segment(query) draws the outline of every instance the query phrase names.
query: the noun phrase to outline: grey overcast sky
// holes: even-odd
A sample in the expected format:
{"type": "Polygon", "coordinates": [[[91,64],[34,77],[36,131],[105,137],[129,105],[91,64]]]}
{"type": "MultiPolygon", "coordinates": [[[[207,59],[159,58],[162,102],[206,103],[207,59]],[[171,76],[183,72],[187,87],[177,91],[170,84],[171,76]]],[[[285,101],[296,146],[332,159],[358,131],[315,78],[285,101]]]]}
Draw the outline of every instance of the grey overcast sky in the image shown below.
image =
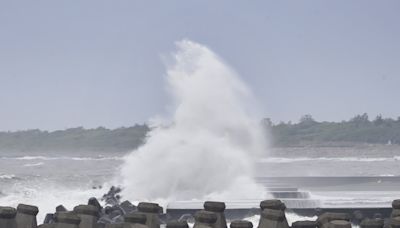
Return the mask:
{"type": "Polygon", "coordinates": [[[166,103],[164,81],[165,68],[161,56],[174,50],[174,42],[186,38],[207,45],[233,66],[253,91],[268,116],[274,121],[298,120],[301,115],[310,113],[318,120],[338,121],[366,112],[373,116],[379,114],[389,117],[400,117],[400,1],[390,0],[280,1],[217,1],[213,0],[191,1],[172,0],[164,1],[104,0],[18,0],[14,1],[0,0],[0,130],[13,130],[38,128],[52,130],[80,126],[91,128],[101,126],[113,128],[145,122],[149,118],[164,112],[166,103]]]}

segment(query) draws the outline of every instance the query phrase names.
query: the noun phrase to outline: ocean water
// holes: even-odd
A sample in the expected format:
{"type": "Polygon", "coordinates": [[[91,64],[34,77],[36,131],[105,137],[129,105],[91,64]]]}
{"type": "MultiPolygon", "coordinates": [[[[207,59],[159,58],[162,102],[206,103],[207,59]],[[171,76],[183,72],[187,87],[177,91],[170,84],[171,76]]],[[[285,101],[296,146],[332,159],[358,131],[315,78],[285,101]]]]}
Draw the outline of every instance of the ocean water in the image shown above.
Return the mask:
{"type": "Polygon", "coordinates": [[[262,118],[264,112],[258,104],[250,89],[241,79],[234,69],[208,47],[189,40],[183,40],[176,43],[177,50],[171,54],[171,64],[167,64],[165,77],[170,114],[149,122],[155,127],[150,133],[145,144],[132,153],[61,152],[41,152],[0,153],[0,205],[16,206],[19,202],[40,206],[39,221],[43,219],[46,212],[53,212],[56,205],[63,204],[68,210],[79,204],[86,203],[89,197],[100,197],[107,191],[111,184],[123,186],[122,198],[133,201],[163,201],[164,206],[173,205],[180,207],[209,199],[226,201],[229,206],[241,205],[245,207],[257,207],[259,202],[267,197],[282,197],[282,189],[295,189],[286,194],[285,202],[288,206],[299,207],[314,207],[328,204],[338,206],[353,205],[370,206],[387,206],[390,198],[397,196],[398,185],[400,181],[396,179],[400,172],[398,146],[335,148],[283,148],[269,149],[266,135],[258,120],[262,118]],[[376,201],[371,202],[367,200],[372,195],[376,201]],[[343,192],[359,193],[347,195],[343,192]]]}
{"type": "MultiPolygon", "coordinates": [[[[400,178],[398,178],[400,171],[398,156],[394,148],[380,148],[378,157],[375,147],[359,148],[299,148],[293,153],[294,148],[282,148],[273,150],[274,154],[270,157],[262,159],[255,164],[257,170],[256,174],[258,182],[268,188],[295,188],[299,191],[310,192],[312,199],[330,207],[341,206],[390,206],[391,200],[400,196],[400,178]],[[346,157],[338,151],[346,150],[346,157]],[[340,157],[334,155],[339,153],[340,157]]],[[[101,154],[93,152],[88,152],[83,154],[73,153],[37,153],[28,152],[19,154],[11,153],[2,153],[0,157],[0,205],[15,206],[19,203],[26,203],[36,205],[40,207],[39,221],[44,218],[45,213],[54,212],[56,205],[63,204],[70,210],[77,204],[86,203],[88,198],[93,196],[100,197],[108,190],[109,182],[119,170],[122,164],[125,153],[113,153],[101,154]]],[[[248,203],[249,206],[257,206],[258,198],[248,203]]]]}
{"type": "Polygon", "coordinates": [[[58,153],[54,152],[48,153],[29,152],[16,154],[1,152],[0,157],[0,205],[7,206],[17,206],[18,203],[23,203],[37,205],[40,211],[38,217],[41,222],[47,212],[54,212],[56,206],[63,204],[67,209],[71,209],[78,204],[86,203],[88,198],[93,196],[100,197],[107,191],[107,183],[117,171],[118,168],[121,163],[121,158],[124,154],[119,153],[103,155],[94,152],[81,154],[75,153],[58,153]]]}
{"type": "Polygon", "coordinates": [[[261,176],[348,176],[400,176],[400,146],[394,145],[361,145],[363,146],[345,147],[317,147],[303,148],[299,147],[295,148],[276,148],[272,150],[270,156],[260,160],[257,166],[257,169],[261,176]]]}

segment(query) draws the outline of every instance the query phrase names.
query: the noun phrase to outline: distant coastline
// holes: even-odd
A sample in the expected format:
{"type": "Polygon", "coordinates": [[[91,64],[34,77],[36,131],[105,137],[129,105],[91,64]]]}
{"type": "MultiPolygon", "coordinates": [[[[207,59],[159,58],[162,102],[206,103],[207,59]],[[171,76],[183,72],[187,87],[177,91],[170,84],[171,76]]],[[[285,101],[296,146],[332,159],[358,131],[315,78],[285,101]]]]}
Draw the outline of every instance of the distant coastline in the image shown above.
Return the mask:
{"type": "MultiPolygon", "coordinates": [[[[316,121],[309,115],[303,116],[298,123],[283,123],[273,124],[268,118],[262,121],[263,126],[269,133],[269,140],[272,147],[280,148],[281,147],[357,147],[386,146],[391,145],[395,147],[400,144],[400,118],[396,120],[379,116],[370,122],[366,113],[362,115],[358,115],[347,121],[337,122],[320,122],[316,121]]],[[[27,152],[31,151],[50,152],[54,151],[67,152],[97,151],[100,152],[125,152],[134,150],[145,142],[146,136],[150,129],[146,124],[129,127],[123,127],[115,129],[109,129],[102,127],[94,129],[86,129],[81,127],[49,132],[40,130],[30,130],[10,132],[0,132],[0,151],[13,152],[27,152]]]]}
{"type": "Polygon", "coordinates": [[[145,125],[136,125],[131,127],[123,127],[115,129],[109,129],[102,127],[94,129],[85,129],[81,127],[49,132],[40,130],[30,130],[10,132],[0,132],[0,151],[11,152],[82,152],[86,151],[109,152],[123,152],[132,150],[143,144],[146,135],[149,130],[149,127],[145,125]]]}
{"type": "Polygon", "coordinates": [[[396,120],[389,118],[383,118],[380,114],[373,120],[369,120],[368,114],[364,113],[364,114],[356,116],[347,121],[335,122],[319,122],[313,119],[311,115],[306,115],[302,117],[298,123],[292,124],[291,122],[285,123],[274,124],[268,119],[264,119],[263,123],[268,128],[271,135],[272,145],[282,147],[305,146],[332,146],[336,147],[343,146],[372,145],[372,144],[387,145],[400,144],[400,117],[396,120]]]}

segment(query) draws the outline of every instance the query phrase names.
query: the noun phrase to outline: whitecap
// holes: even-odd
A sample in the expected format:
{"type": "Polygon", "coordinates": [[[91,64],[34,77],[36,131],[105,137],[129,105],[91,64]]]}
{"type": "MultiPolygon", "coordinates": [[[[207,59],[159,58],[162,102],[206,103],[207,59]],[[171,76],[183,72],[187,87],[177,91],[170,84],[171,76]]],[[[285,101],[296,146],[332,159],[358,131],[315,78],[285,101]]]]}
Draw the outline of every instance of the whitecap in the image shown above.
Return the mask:
{"type": "Polygon", "coordinates": [[[45,163],[41,162],[37,162],[39,163],[29,163],[22,165],[25,167],[30,167],[41,166],[45,163]]]}
{"type": "Polygon", "coordinates": [[[2,179],[3,180],[7,180],[14,179],[17,177],[15,175],[11,174],[0,174],[0,181],[2,179]]]}
{"type": "Polygon", "coordinates": [[[63,156],[59,157],[43,156],[23,156],[19,157],[3,157],[0,159],[7,160],[41,160],[45,161],[56,160],[65,160],[84,161],[90,161],[109,160],[122,160],[122,158],[120,157],[73,157],[63,156]]]}

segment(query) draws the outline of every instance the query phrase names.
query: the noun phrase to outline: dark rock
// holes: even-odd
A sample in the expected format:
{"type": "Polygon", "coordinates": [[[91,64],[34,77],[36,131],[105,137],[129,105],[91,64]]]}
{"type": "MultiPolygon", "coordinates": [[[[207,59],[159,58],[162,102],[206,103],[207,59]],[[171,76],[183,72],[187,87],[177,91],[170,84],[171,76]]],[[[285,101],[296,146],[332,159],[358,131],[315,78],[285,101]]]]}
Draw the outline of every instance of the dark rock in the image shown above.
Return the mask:
{"type": "Polygon", "coordinates": [[[123,201],[120,205],[120,206],[124,211],[125,214],[130,213],[136,211],[137,211],[137,207],[130,202],[131,201],[125,200],[127,201],[123,201]]]}
{"type": "Polygon", "coordinates": [[[124,214],[123,210],[117,206],[116,205],[112,207],[111,208],[111,209],[109,213],[108,212],[109,217],[114,218],[119,216],[123,216],[124,214]]]}
{"type": "Polygon", "coordinates": [[[103,209],[103,213],[106,214],[110,214],[112,211],[113,210],[111,206],[107,206],[103,209]]]}
{"type": "Polygon", "coordinates": [[[322,209],[318,207],[316,208],[315,209],[315,215],[319,217],[321,215],[324,213],[322,209]]]}
{"type": "Polygon", "coordinates": [[[55,215],[52,213],[47,213],[46,215],[43,223],[46,224],[56,223],[55,222],[55,215]]]}
{"type": "Polygon", "coordinates": [[[383,217],[381,213],[374,213],[373,218],[376,219],[383,219],[383,217]]]}
{"type": "Polygon", "coordinates": [[[357,224],[361,222],[364,218],[364,217],[363,213],[359,210],[355,210],[353,213],[353,220],[354,220],[353,222],[357,223],[357,224]]]}
{"type": "Polygon", "coordinates": [[[113,186],[112,186],[109,191],[105,194],[103,195],[102,200],[104,200],[106,203],[107,204],[114,206],[114,205],[118,205],[120,202],[120,197],[116,195],[121,192],[121,188],[113,186]]]}

